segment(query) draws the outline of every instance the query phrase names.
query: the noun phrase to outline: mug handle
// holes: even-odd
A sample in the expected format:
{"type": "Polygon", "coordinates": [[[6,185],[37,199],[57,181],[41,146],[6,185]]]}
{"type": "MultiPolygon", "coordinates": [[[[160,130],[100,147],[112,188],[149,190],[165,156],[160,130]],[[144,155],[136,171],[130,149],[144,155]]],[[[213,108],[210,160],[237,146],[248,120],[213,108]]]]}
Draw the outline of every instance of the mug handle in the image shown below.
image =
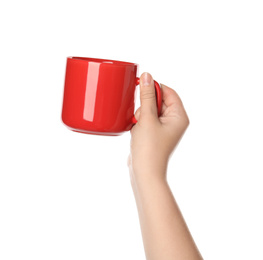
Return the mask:
{"type": "MultiPolygon", "coordinates": [[[[155,81],[154,82],[156,97],[156,102],[158,114],[159,117],[161,113],[162,103],[162,94],[160,85],[155,81]]],[[[140,84],[140,78],[136,77],[136,86],[140,84]]],[[[136,124],[137,123],[137,119],[136,121],[135,116],[133,116],[132,121],[133,124],[136,124]]]]}

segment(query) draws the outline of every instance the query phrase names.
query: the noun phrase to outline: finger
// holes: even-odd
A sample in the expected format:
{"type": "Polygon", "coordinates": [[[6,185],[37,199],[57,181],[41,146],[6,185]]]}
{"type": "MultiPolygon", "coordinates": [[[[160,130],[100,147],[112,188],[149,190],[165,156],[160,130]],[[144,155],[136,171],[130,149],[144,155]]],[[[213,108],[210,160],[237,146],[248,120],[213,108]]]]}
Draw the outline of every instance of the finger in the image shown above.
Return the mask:
{"type": "Polygon", "coordinates": [[[180,97],[179,96],[176,92],[176,91],[163,84],[161,84],[162,86],[162,98],[164,103],[167,107],[172,105],[175,104],[181,106],[183,106],[183,104],[180,97]]]}
{"type": "Polygon", "coordinates": [[[141,109],[140,114],[143,115],[153,115],[157,117],[158,117],[157,112],[156,99],[154,83],[152,76],[148,73],[143,73],[140,78],[140,93],[141,109]]]}
{"type": "Polygon", "coordinates": [[[141,108],[139,107],[136,111],[134,115],[136,120],[139,121],[140,116],[140,112],[141,108]]]}
{"type": "Polygon", "coordinates": [[[184,121],[188,124],[189,124],[189,119],[184,107],[181,99],[177,93],[176,92],[176,91],[171,88],[167,87],[167,86],[162,84],[162,90],[163,104],[167,107],[163,110],[163,114],[164,116],[171,115],[175,115],[185,119],[184,121]]]}
{"type": "Polygon", "coordinates": [[[165,102],[162,102],[161,115],[163,115],[163,114],[167,108],[167,106],[163,103],[165,102]]]}

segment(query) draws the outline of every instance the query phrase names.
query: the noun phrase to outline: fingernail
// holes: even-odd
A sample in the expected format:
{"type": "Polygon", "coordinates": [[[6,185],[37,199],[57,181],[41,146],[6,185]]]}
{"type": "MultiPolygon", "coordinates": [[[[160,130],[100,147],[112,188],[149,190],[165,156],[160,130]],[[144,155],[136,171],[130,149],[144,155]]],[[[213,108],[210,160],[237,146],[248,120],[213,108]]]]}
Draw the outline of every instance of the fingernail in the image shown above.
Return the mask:
{"type": "Polygon", "coordinates": [[[143,74],[142,80],[142,84],[145,85],[150,85],[152,78],[150,74],[146,72],[146,73],[143,74]]]}

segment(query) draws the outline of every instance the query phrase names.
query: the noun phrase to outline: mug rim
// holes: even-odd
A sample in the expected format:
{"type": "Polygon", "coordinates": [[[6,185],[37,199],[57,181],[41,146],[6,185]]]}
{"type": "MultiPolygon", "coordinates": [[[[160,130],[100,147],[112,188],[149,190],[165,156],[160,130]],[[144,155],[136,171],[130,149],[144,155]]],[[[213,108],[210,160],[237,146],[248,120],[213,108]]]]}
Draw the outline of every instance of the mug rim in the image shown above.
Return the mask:
{"type": "Polygon", "coordinates": [[[66,58],[72,60],[76,60],[88,63],[89,62],[93,62],[102,64],[106,65],[110,65],[127,66],[138,66],[138,64],[136,63],[127,62],[123,61],[107,59],[98,58],[86,57],[74,56],[70,56],[66,58]]]}

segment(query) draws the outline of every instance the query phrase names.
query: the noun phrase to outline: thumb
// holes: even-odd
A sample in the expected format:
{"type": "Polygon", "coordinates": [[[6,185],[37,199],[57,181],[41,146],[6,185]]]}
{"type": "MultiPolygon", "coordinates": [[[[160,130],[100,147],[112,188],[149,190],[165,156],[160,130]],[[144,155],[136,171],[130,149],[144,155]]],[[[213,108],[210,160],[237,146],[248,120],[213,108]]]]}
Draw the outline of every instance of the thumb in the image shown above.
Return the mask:
{"type": "Polygon", "coordinates": [[[146,72],[142,74],[140,78],[140,93],[141,109],[140,113],[142,116],[145,115],[153,115],[157,117],[156,95],[155,92],[154,81],[152,77],[149,73],[146,72]]]}

